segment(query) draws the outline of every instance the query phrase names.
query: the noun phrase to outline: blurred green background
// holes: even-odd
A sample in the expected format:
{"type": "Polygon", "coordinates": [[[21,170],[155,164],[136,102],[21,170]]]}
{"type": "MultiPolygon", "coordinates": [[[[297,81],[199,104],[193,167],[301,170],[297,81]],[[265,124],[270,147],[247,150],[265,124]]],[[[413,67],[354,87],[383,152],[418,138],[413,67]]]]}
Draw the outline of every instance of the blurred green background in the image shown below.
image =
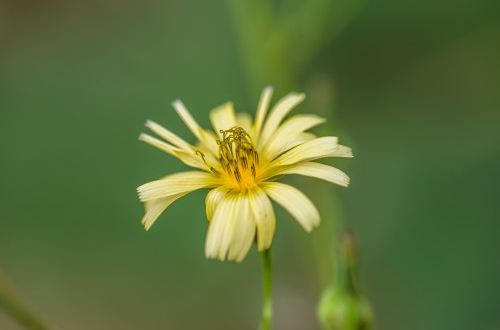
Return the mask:
{"type": "MultiPolygon", "coordinates": [[[[146,119],[153,119],[194,143],[193,139],[169,104],[180,97],[202,126],[209,127],[208,110],[231,99],[238,110],[254,113],[262,84],[276,85],[274,102],[294,88],[309,95],[298,111],[318,112],[332,119],[323,129],[354,149],[355,159],[335,163],[351,176],[351,185],[347,190],[316,181],[303,189],[310,194],[313,186],[330,189],[337,197],[344,224],[356,233],[360,251],[361,281],[376,313],[376,330],[500,329],[500,174],[500,2],[496,0],[420,1],[373,0],[361,3],[352,11],[344,0],[337,9],[324,12],[334,24],[322,26],[323,38],[312,54],[299,41],[313,39],[306,28],[295,33],[298,46],[277,60],[296,65],[292,84],[272,69],[253,79],[250,63],[264,66],[258,51],[241,44],[247,29],[259,29],[259,20],[242,26],[231,2],[132,0],[68,1],[2,0],[0,10],[0,270],[28,303],[61,329],[257,329],[260,315],[260,259],[254,248],[242,264],[204,259],[205,228],[204,191],[195,192],[173,204],[147,233],[139,223],[144,211],[135,194],[136,186],[187,167],[179,161],[137,140],[146,119]],[[315,109],[314,104],[323,104],[329,113],[315,109]]],[[[311,235],[304,233],[286,213],[280,210],[274,246],[275,329],[319,329],[314,313],[320,290],[311,273],[311,244],[327,227],[328,219],[311,235]]],[[[22,329],[0,310],[0,329],[22,329]]],[[[299,8],[299,1],[277,1],[273,11],[279,19],[279,7],[299,8]]]]}

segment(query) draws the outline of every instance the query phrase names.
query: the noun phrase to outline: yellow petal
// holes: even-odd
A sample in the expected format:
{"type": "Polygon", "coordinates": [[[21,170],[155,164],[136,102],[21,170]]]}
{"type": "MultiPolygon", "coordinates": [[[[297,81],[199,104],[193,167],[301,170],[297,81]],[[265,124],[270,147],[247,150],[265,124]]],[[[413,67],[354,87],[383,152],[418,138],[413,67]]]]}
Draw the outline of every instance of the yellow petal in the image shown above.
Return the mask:
{"type": "Polygon", "coordinates": [[[236,119],[234,111],[233,102],[228,102],[218,107],[213,109],[210,113],[210,120],[213,127],[216,133],[219,137],[220,140],[223,137],[219,130],[227,130],[232,128],[236,126],[236,119]]]}
{"type": "Polygon", "coordinates": [[[220,202],[230,189],[225,187],[218,187],[209,191],[206,197],[205,203],[206,205],[206,214],[208,221],[211,221],[217,207],[220,202]]]}
{"type": "Polygon", "coordinates": [[[234,225],[234,220],[237,216],[238,211],[237,206],[237,201],[233,194],[226,194],[220,201],[218,204],[211,222],[210,221],[205,244],[205,253],[207,258],[217,258],[221,260],[225,260],[231,243],[231,235],[234,225]]]}
{"type": "Polygon", "coordinates": [[[206,151],[210,152],[214,155],[217,155],[218,151],[218,148],[215,137],[214,135],[201,128],[200,126],[192,116],[184,105],[180,100],[175,100],[172,104],[178,114],[183,121],[189,129],[198,140],[202,146],[206,151]]]}
{"type": "Polygon", "coordinates": [[[305,98],[305,94],[290,93],[284,97],[274,106],[269,115],[266,121],[258,142],[259,150],[267,143],[269,139],[278,127],[285,116],[298,104],[305,98]]]}
{"type": "Polygon", "coordinates": [[[255,237],[256,226],[253,215],[250,208],[249,201],[246,195],[240,194],[236,196],[237,202],[236,211],[238,212],[237,216],[233,218],[234,225],[233,226],[233,230],[231,234],[231,242],[228,254],[228,259],[238,261],[236,262],[241,262],[247,254],[251,247],[255,237]]]}
{"type": "Polygon", "coordinates": [[[175,201],[180,198],[186,195],[188,193],[182,193],[158,199],[146,203],[145,208],[146,208],[146,212],[141,222],[144,226],[146,230],[149,230],[152,225],[157,219],[164,210],[175,201]]]}
{"type": "MultiPolygon", "coordinates": [[[[248,131],[250,135],[251,133],[252,119],[250,115],[247,113],[237,113],[236,116],[236,125],[243,128],[247,133],[248,131]]],[[[251,136],[253,140],[253,138],[255,137],[251,136]]]]}
{"type": "Polygon", "coordinates": [[[166,197],[182,193],[187,193],[202,188],[216,186],[220,184],[220,180],[212,174],[210,173],[199,171],[189,171],[187,172],[176,173],[161,179],[147,183],[137,188],[140,200],[144,202],[166,197]]]}
{"type": "Polygon", "coordinates": [[[295,174],[307,176],[316,178],[320,179],[342,186],[347,187],[350,180],[348,176],[342,171],[334,167],[318,163],[312,162],[308,162],[304,163],[299,163],[301,164],[287,166],[275,172],[274,175],[295,174]]]}
{"type": "Polygon", "coordinates": [[[183,121],[190,130],[195,136],[197,139],[201,141],[203,139],[201,131],[203,131],[203,130],[192,116],[184,105],[181,100],[177,100],[172,103],[172,105],[178,114],[183,121]]]}
{"type": "Polygon", "coordinates": [[[205,253],[207,258],[216,258],[222,260],[228,259],[231,260],[242,261],[248,252],[255,236],[255,225],[248,200],[244,194],[226,194],[220,199],[208,229],[205,247],[205,253]]]}
{"type": "Polygon", "coordinates": [[[165,142],[159,140],[144,133],[141,133],[139,140],[143,141],[153,146],[174,156],[181,160],[184,163],[192,167],[198,168],[206,171],[210,170],[208,168],[199,155],[196,155],[195,151],[191,151],[177,148],[165,142]]]}
{"type": "Polygon", "coordinates": [[[181,138],[162,126],[150,120],[148,120],[145,125],[147,127],[153,131],[156,134],[167,141],[168,142],[181,149],[187,150],[191,150],[192,146],[181,138]]]}
{"type": "Polygon", "coordinates": [[[268,197],[262,189],[258,187],[248,190],[248,197],[257,228],[257,247],[260,252],[270,247],[274,236],[276,224],[274,210],[268,197]]]}
{"type": "Polygon", "coordinates": [[[320,219],[318,211],[314,205],[304,194],[294,187],[278,182],[268,182],[261,185],[263,190],[277,203],[290,213],[291,216],[308,232],[309,232],[315,227],[319,225],[320,219]]]}
{"type": "Polygon", "coordinates": [[[273,87],[267,86],[263,91],[260,98],[257,110],[254,124],[251,135],[254,140],[254,143],[258,143],[259,137],[264,119],[266,115],[270,102],[273,92],[273,87]]]}
{"type": "Polygon", "coordinates": [[[338,145],[338,137],[320,137],[299,145],[285,153],[272,162],[272,166],[281,166],[328,157],[352,157],[351,149],[344,146],[338,145]]]}
{"type": "Polygon", "coordinates": [[[325,122],[325,119],[314,115],[296,115],[287,120],[274,132],[261,152],[264,157],[271,159],[294,146],[293,143],[298,135],[307,130],[324,122],[325,122]]]}

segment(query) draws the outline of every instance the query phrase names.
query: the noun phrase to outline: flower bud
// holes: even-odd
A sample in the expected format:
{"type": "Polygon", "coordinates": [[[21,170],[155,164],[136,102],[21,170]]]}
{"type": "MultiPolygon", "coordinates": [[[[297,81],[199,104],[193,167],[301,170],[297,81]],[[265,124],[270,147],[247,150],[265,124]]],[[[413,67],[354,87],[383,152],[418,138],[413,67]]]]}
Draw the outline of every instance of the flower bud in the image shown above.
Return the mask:
{"type": "Polygon", "coordinates": [[[338,276],[328,288],[323,293],[317,311],[317,315],[324,330],[368,330],[372,328],[373,318],[373,312],[370,303],[363,295],[360,288],[357,277],[356,265],[357,261],[356,252],[356,248],[353,235],[350,233],[346,233],[342,236],[339,256],[338,269],[338,276]]]}

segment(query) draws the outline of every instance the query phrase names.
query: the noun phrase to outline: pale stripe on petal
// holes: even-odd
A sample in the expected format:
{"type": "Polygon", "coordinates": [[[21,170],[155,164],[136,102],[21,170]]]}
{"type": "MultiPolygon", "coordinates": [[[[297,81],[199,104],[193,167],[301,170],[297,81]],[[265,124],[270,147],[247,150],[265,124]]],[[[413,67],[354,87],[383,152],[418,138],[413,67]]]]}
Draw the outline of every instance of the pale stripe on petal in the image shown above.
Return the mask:
{"type": "Polygon", "coordinates": [[[169,206],[175,201],[180,198],[186,195],[188,193],[182,193],[174,195],[158,199],[145,203],[145,208],[146,212],[141,222],[144,226],[146,230],[149,230],[150,228],[164,210],[169,206]]]}
{"type": "Polygon", "coordinates": [[[266,121],[258,142],[259,150],[268,142],[268,140],[278,127],[285,116],[298,104],[305,98],[305,94],[290,93],[284,97],[274,106],[269,115],[266,121]]]}
{"type": "Polygon", "coordinates": [[[301,175],[312,177],[320,179],[342,186],[347,187],[349,183],[349,177],[342,171],[334,167],[323,164],[312,162],[307,162],[305,163],[299,163],[301,164],[287,166],[281,169],[274,172],[274,175],[296,174],[301,175]]]}
{"type": "Polygon", "coordinates": [[[199,171],[190,171],[186,172],[176,173],[161,179],[147,183],[137,188],[140,200],[144,202],[177,194],[189,192],[202,188],[214,187],[220,184],[220,179],[216,177],[211,173],[199,171]]]}
{"type": "Polygon", "coordinates": [[[236,208],[237,214],[233,219],[234,223],[231,235],[231,242],[227,258],[234,261],[241,262],[247,254],[253,243],[255,236],[256,227],[253,215],[250,208],[248,197],[245,194],[241,193],[236,196],[237,204],[236,208]]]}
{"type": "Polygon", "coordinates": [[[251,135],[254,140],[253,143],[259,143],[258,139],[261,131],[262,125],[268,109],[273,92],[273,88],[271,86],[267,86],[263,91],[260,98],[255,118],[255,120],[251,135]]]}
{"type": "Polygon", "coordinates": [[[248,190],[248,197],[250,204],[251,210],[254,216],[256,227],[257,225],[257,247],[260,252],[270,247],[273,239],[276,225],[275,214],[271,202],[268,197],[262,189],[258,187],[248,190]]]}
{"type": "Polygon", "coordinates": [[[226,102],[226,103],[213,109],[210,113],[210,120],[213,127],[220,140],[222,137],[222,133],[219,132],[222,130],[227,130],[232,128],[236,126],[236,119],[233,104],[232,102],[226,102]]]}
{"type": "Polygon", "coordinates": [[[340,153],[340,150],[337,137],[322,137],[303,143],[288,151],[273,161],[272,165],[277,166],[281,166],[318,159],[320,158],[340,156],[346,153],[343,149],[340,153]]]}
{"type": "Polygon", "coordinates": [[[230,189],[222,186],[223,187],[218,187],[213,189],[209,191],[206,197],[205,203],[206,205],[206,214],[208,221],[211,221],[217,207],[220,202],[230,189]]]}
{"type": "Polygon", "coordinates": [[[234,219],[238,216],[237,200],[233,194],[226,194],[220,201],[216,209],[212,220],[209,225],[206,238],[205,247],[205,253],[207,258],[217,258],[221,260],[225,260],[231,243],[231,235],[234,229],[234,219]]]}
{"type": "Polygon", "coordinates": [[[261,185],[264,191],[277,203],[290,213],[301,226],[308,232],[309,232],[315,227],[319,225],[320,219],[319,213],[314,205],[304,194],[294,187],[278,182],[268,182],[261,185]]]}

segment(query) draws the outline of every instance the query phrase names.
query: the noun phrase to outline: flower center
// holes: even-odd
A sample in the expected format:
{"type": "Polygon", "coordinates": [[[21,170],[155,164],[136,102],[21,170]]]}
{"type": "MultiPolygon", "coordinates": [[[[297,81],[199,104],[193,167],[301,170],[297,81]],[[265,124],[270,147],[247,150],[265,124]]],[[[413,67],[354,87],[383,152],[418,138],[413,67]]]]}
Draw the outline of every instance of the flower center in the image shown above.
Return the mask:
{"type": "Polygon", "coordinates": [[[237,187],[242,190],[246,189],[256,184],[255,180],[259,163],[259,158],[254,146],[248,133],[242,127],[234,127],[227,130],[222,130],[219,132],[223,135],[222,140],[218,140],[220,162],[227,175],[229,180],[237,187]]]}

